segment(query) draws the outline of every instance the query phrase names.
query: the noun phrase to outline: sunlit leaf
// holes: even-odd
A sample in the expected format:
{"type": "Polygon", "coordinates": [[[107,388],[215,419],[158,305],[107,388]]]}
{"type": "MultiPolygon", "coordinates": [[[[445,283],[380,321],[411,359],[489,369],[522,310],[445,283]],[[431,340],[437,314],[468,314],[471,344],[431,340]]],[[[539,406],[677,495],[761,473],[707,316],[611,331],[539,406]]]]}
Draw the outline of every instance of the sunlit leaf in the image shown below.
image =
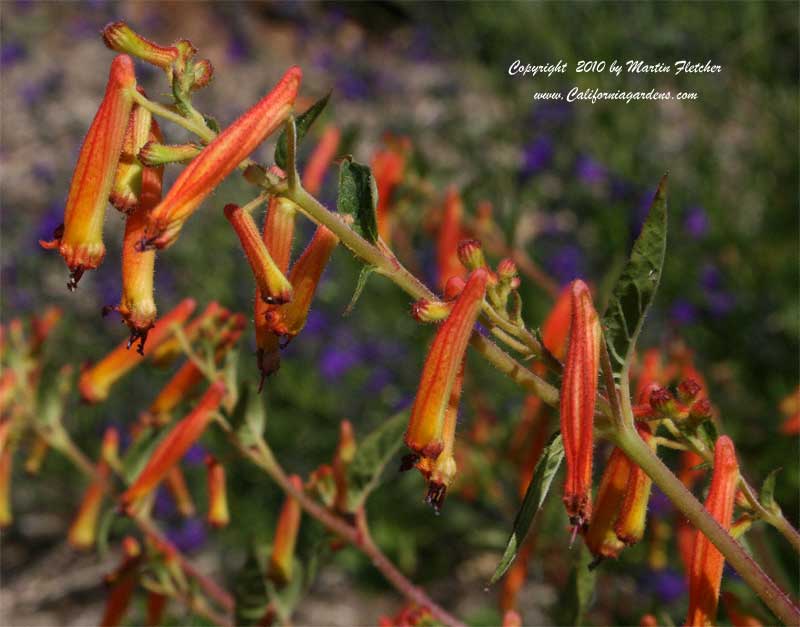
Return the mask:
{"type": "Polygon", "coordinates": [[[339,212],[354,216],[357,229],[369,242],[375,243],[378,238],[376,211],[378,200],[378,194],[376,182],[369,167],[354,161],[349,157],[342,161],[340,168],[337,207],[339,212]]]}

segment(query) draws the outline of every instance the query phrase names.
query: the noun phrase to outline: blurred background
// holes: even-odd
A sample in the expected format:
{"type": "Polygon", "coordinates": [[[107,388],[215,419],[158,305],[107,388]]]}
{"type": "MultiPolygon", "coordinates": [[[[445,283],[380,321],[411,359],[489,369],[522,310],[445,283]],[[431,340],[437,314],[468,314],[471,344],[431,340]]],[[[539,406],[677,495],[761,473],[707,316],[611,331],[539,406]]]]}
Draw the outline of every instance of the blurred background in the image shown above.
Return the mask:
{"type": "MultiPolygon", "coordinates": [[[[97,360],[127,335],[117,317],[100,317],[101,307],[118,303],[122,219],[111,209],[106,218],[107,259],[70,294],[63,260],[36,245],[60,223],[76,156],[103,92],[112,54],[98,36],[105,23],[120,19],[162,45],[187,37],[215,67],[214,81],[194,99],[198,108],[226,125],[262,96],[291,64],[304,68],[302,95],[310,101],[334,90],[327,111],[301,149],[301,164],[328,123],[342,129],[342,153],[368,164],[388,133],[411,142],[406,175],[397,192],[398,256],[430,285],[436,287],[435,238],[427,226],[451,184],[460,189],[468,215],[487,199],[509,242],[526,251],[547,277],[543,282],[523,280],[524,318],[537,327],[554,301],[543,285],[562,285],[579,276],[592,283],[602,304],[641,226],[660,176],[669,171],[669,242],[664,277],[640,345],[650,348],[681,337],[694,352],[724,426],[737,444],[744,472],[755,486],[780,465],[777,494],[790,521],[798,524],[798,438],[781,432],[780,401],[798,386],[798,9],[795,3],[468,3],[300,3],[40,2],[17,0],[0,4],[2,77],[0,136],[2,321],[59,305],[66,315],[48,351],[54,364],[97,360]],[[532,101],[532,92],[572,88],[697,91],[697,101],[578,103],[532,101]],[[612,76],[574,73],[578,60],[670,62],[680,59],[721,64],[721,74],[612,76]],[[510,77],[506,69],[515,58],[530,63],[567,61],[570,71],[551,77],[510,77]]],[[[287,469],[306,474],[330,458],[344,417],[361,437],[412,400],[431,329],[410,319],[408,298],[389,282],[373,277],[351,315],[343,317],[360,268],[349,253],[338,249],[323,279],[308,326],[283,354],[282,370],[266,385],[267,435],[287,469]]],[[[461,404],[459,438],[483,411],[492,425],[490,441],[474,448],[473,489],[452,494],[439,518],[422,502],[423,482],[415,472],[398,475],[393,464],[369,505],[376,540],[406,573],[454,612],[474,624],[498,624],[497,588],[483,592],[501,552],[518,504],[515,469],[506,452],[525,397],[481,359],[469,359],[468,384],[475,392],[461,404]]],[[[15,468],[12,490],[16,523],[3,533],[2,565],[6,624],[86,624],[96,622],[104,599],[97,557],[76,555],[64,545],[65,532],[85,485],[64,461],[51,454],[39,478],[15,468]]],[[[233,174],[188,222],[178,243],[157,257],[156,298],[162,313],[187,295],[251,315],[253,288],[246,262],[220,209],[228,202],[246,203],[254,193],[233,174]]],[[[244,462],[229,459],[230,503],[236,523],[222,532],[206,529],[202,518],[182,519],[165,493],[159,516],[175,541],[222,581],[232,581],[252,538],[271,538],[281,498],[278,489],[244,462]]],[[[651,538],[599,569],[598,594],[586,620],[595,624],[630,624],[657,608],[682,621],[687,597],[679,560],[653,561],[651,538]]],[[[394,614],[403,602],[357,552],[343,549],[329,560],[294,619],[301,624],[375,624],[381,614],[394,614]]],[[[558,499],[552,499],[519,601],[526,625],[554,622],[571,561],[558,499]]],[[[170,374],[140,368],[100,407],[86,407],[74,399],[66,423],[84,449],[94,455],[106,424],[129,425],[170,374]]],[[[796,594],[798,563],[778,534],[758,527],[748,536],[768,562],[768,571],[796,594]]],[[[162,73],[137,62],[137,76],[151,98],[166,98],[162,73]]],[[[242,377],[257,383],[253,332],[246,331],[240,356],[242,377]]],[[[203,493],[202,449],[184,462],[189,483],[203,493]]],[[[657,493],[651,506],[652,517],[670,522],[675,514],[657,493]]],[[[336,173],[332,168],[320,198],[335,207],[336,173]]],[[[164,121],[162,128],[172,144],[189,139],[182,130],[164,121]]],[[[300,219],[297,251],[314,228],[300,219]]],[[[267,142],[254,157],[269,162],[275,142],[267,142]]],[[[202,444],[228,459],[223,445],[211,438],[202,444]]],[[[759,606],[746,591],[740,595],[757,614],[759,606]]],[[[308,542],[318,529],[303,525],[308,542]]],[[[725,584],[741,592],[734,575],[725,584]]]]}

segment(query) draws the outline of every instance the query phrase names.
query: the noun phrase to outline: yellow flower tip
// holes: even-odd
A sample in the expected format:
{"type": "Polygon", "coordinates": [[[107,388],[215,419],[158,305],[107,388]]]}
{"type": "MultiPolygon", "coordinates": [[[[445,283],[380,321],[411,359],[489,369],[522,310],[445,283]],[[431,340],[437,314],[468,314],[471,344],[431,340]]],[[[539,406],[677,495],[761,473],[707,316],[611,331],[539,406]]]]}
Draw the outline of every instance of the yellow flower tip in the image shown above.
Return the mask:
{"type": "MultiPolygon", "coordinates": [[[[269,563],[268,577],[279,585],[285,585],[291,581],[295,547],[301,521],[301,506],[295,498],[287,494],[278,521],[274,537],[273,548],[269,563]]],[[[302,478],[293,474],[289,479],[295,489],[302,490],[303,486],[302,478]]]]}

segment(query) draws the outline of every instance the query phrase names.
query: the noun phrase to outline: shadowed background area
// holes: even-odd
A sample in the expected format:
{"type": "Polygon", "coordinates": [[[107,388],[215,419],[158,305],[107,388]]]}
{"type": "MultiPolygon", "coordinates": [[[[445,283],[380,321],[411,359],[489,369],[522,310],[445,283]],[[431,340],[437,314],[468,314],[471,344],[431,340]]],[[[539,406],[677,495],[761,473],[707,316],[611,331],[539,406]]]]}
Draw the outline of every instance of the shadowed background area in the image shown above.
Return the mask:
{"type": "MultiPolygon", "coordinates": [[[[756,485],[781,464],[777,495],[792,523],[798,523],[797,438],[782,434],[779,404],[798,385],[798,61],[797,6],[782,3],[612,4],[225,3],[9,2],[2,3],[0,182],[2,189],[2,322],[58,305],[66,316],[48,350],[54,364],[96,361],[127,335],[117,316],[100,317],[101,308],[119,302],[122,219],[110,208],[105,221],[106,260],[69,294],[66,269],[59,256],[36,245],[59,225],[77,153],[103,92],[112,54],[98,36],[106,22],[122,20],[158,43],[188,38],[216,68],[212,84],[197,94],[195,105],[225,126],[266,93],[290,65],[303,67],[302,108],[332,89],[331,104],[299,151],[302,165],[326,124],[342,129],[340,151],[368,164],[387,133],[410,138],[408,173],[399,189],[397,255],[430,286],[436,287],[434,222],[448,185],[460,188],[467,214],[487,199],[510,244],[526,251],[545,274],[545,281],[523,280],[524,318],[535,329],[553,304],[546,288],[581,276],[594,287],[601,307],[638,232],[661,174],[670,173],[669,245],[662,284],[640,345],[649,348],[680,337],[693,349],[725,428],[735,441],[745,474],[756,485]],[[582,103],[534,102],[532,93],[573,88],[697,91],[697,101],[582,103]],[[680,59],[721,64],[721,74],[575,74],[576,62],[594,59],[669,63],[680,59]],[[567,74],[549,77],[510,77],[507,69],[516,58],[525,63],[568,62],[567,74]]],[[[267,436],[287,469],[306,474],[331,457],[341,418],[351,419],[360,437],[413,399],[424,354],[434,332],[410,319],[408,298],[387,280],[372,278],[351,315],[343,318],[360,266],[346,250],[337,250],[323,278],[307,327],[283,353],[282,369],[266,384],[267,436]]],[[[518,504],[515,471],[505,455],[524,400],[520,391],[478,359],[470,358],[459,426],[460,439],[483,411],[491,415],[492,437],[473,454],[472,488],[453,494],[438,518],[421,502],[422,482],[415,473],[398,475],[394,461],[370,503],[375,539],[405,572],[457,614],[476,624],[497,624],[497,591],[481,592],[499,557],[518,504]]],[[[38,478],[15,468],[12,490],[16,522],[3,533],[3,610],[10,624],[85,624],[97,621],[103,598],[100,576],[110,568],[92,555],[78,557],[64,545],[65,532],[85,485],[64,461],[51,454],[38,478]]],[[[157,256],[155,297],[162,313],[190,295],[203,306],[212,299],[251,318],[253,289],[250,271],[221,208],[228,202],[245,203],[256,194],[234,173],[189,220],[175,246],[157,256]]],[[[279,491],[245,462],[229,459],[230,503],[236,524],[214,532],[199,518],[181,519],[166,492],[160,493],[158,514],[174,541],[222,581],[232,581],[252,538],[271,538],[281,498],[279,491]]],[[[660,608],[681,621],[687,599],[678,557],[655,563],[650,538],[603,567],[589,621],[598,624],[635,624],[643,613],[660,608]]],[[[375,624],[379,615],[396,613],[402,603],[361,555],[343,549],[326,565],[296,615],[296,624],[375,624]]],[[[568,572],[566,524],[553,498],[519,607],[527,625],[556,621],[568,572]]],[[[169,374],[141,368],[116,387],[108,403],[90,408],[73,399],[65,423],[85,450],[95,452],[105,425],[130,425],[169,374]]],[[[773,531],[759,527],[748,537],[778,582],[797,592],[798,561],[773,531]]],[[[204,491],[203,447],[224,450],[212,437],[184,461],[189,485],[204,491]]],[[[158,70],[137,62],[137,77],[151,98],[166,100],[166,82],[158,70]]],[[[241,342],[240,369],[244,379],[257,383],[252,324],[241,342]]],[[[672,506],[657,492],[650,505],[654,521],[673,521],[672,506]]],[[[320,198],[331,209],[336,203],[336,166],[329,171],[320,198]]],[[[300,217],[295,252],[302,250],[314,227],[300,217]]],[[[186,132],[165,121],[161,127],[171,143],[189,140],[186,132]]],[[[270,163],[275,140],[260,146],[253,158],[270,163]]],[[[305,523],[302,537],[311,545],[320,530],[305,523]]],[[[726,584],[757,607],[734,576],[726,584]]],[[[167,167],[167,185],[181,168],[167,167]]]]}

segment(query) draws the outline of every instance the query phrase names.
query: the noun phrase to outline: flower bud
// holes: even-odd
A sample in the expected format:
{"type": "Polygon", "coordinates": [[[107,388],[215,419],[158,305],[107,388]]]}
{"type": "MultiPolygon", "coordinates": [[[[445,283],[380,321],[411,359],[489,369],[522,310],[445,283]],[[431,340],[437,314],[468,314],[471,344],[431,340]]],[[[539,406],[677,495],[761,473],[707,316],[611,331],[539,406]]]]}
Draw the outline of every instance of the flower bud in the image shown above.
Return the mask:
{"type": "Polygon", "coordinates": [[[322,186],[326,172],[336,154],[339,145],[341,133],[337,127],[329,126],[324,130],[320,139],[311,155],[305,168],[302,177],[303,186],[310,194],[314,195],[318,194],[322,186]]]}
{"type": "Polygon", "coordinates": [[[461,198],[455,187],[451,187],[447,193],[444,203],[437,241],[437,258],[440,287],[444,287],[449,279],[454,276],[460,276],[464,274],[463,267],[458,256],[458,244],[462,237],[462,223],[463,207],[461,198]]]}
{"type": "Polygon", "coordinates": [[[292,285],[275,263],[259,234],[252,216],[235,204],[227,204],[224,209],[225,215],[236,232],[247,257],[258,288],[264,301],[269,304],[281,304],[292,300],[292,285]]]}
{"type": "Polygon", "coordinates": [[[514,279],[518,277],[518,270],[514,261],[508,258],[504,258],[497,264],[497,273],[498,277],[501,282],[507,282],[511,283],[514,279]]]}
{"type": "Polygon", "coordinates": [[[649,403],[654,412],[665,417],[672,417],[676,415],[678,408],[674,398],[667,388],[660,387],[651,389],[649,396],[649,403]]]}
{"type": "Polygon", "coordinates": [[[102,459],[97,465],[94,478],[86,492],[77,514],[70,527],[68,538],[69,543],[75,548],[81,550],[86,550],[91,548],[95,542],[98,516],[106,488],[106,484],[109,479],[109,468],[107,463],[102,459]]]}
{"type": "Polygon", "coordinates": [[[200,437],[218,409],[226,392],[225,386],[220,380],[211,385],[192,411],[174,426],[166,437],[160,442],[136,480],[121,497],[122,504],[126,507],[152,490],[200,437]]]}
{"type": "Polygon", "coordinates": [[[98,363],[82,373],[78,383],[79,390],[84,400],[90,403],[97,403],[106,399],[112,385],[142,361],[142,356],[147,357],[152,354],[159,344],[172,335],[174,324],[181,325],[189,316],[195,307],[195,301],[191,299],[185,299],[176,307],[157,322],[148,334],[149,341],[145,347],[140,346],[139,353],[130,350],[130,343],[124,341],[108,355],[98,363]]]}
{"type": "Polygon", "coordinates": [[[193,64],[192,68],[193,72],[192,90],[200,89],[208,85],[213,77],[214,70],[213,66],[209,60],[205,59],[193,64]]]}
{"type": "Polygon", "coordinates": [[[102,35],[104,42],[108,48],[135,56],[166,71],[171,67],[172,63],[178,59],[178,50],[175,46],[165,47],[159,46],[135,33],[128,25],[121,21],[108,24],[102,31],[102,35]]]}
{"type": "Polygon", "coordinates": [[[177,163],[191,161],[201,152],[202,148],[200,145],[191,143],[174,145],[164,144],[160,141],[148,141],[142,146],[138,152],[137,157],[140,163],[146,167],[155,167],[171,163],[177,163]]]}
{"type": "Polygon", "coordinates": [[[180,515],[184,517],[192,517],[195,513],[195,506],[186,482],[185,477],[179,465],[175,465],[166,473],[164,481],[174,501],[180,515]]]}
{"type": "Polygon", "coordinates": [[[458,242],[457,252],[459,260],[464,267],[471,271],[480,268],[488,268],[483,253],[481,243],[478,239],[465,239],[458,242]]]}
{"type": "Polygon", "coordinates": [[[453,302],[434,301],[427,299],[421,299],[412,304],[412,316],[416,321],[426,323],[433,323],[440,322],[446,318],[450,313],[453,307],[453,302]]]}
{"type": "Polygon", "coordinates": [[[712,418],[712,406],[710,402],[707,398],[701,398],[692,404],[689,410],[689,416],[692,421],[698,424],[712,418]]]}
{"type": "Polygon", "coordinates": [[[102,234],[105,211],[123,144],[133,102],[132,92],[137,87],[132,60],[124,54],[116,57],[112,63],[105,95],[84,140],[74,172],[65,209],[64,224],[55,231],[53,240],[48,242],[40,240],[40,246],[49,249],[58,249],[71,273],[67,288],[74,290],[84,271],[98,267],[105,254],[102,234]]]}
{"type": "Polygon", "coordinates": [[[212,456],[208,455],[205,460],[207,471],[207,481],[209,505],[207,517],[208,523],[212,526],[219,528],[226,526],[229,522],[229,515],[226,492],[225,468],[212,456]]]}
{"type": "Polygon", "coordinates": [[[661,352],[657,349],[649,349],[644,353],[635,391],[635,397],[638,404],[644,404],[649,402],[649,394],[651,390],[651,386],[659,387],[665,383],[663,369],[661,352]]]}
{"type": "MultiPolygon", "coordinates": [[[[272,554],[269,562],[268,577],[279,585],[285,585],[291,581],[295,546],[301,522],[301,510],[299,502],[287,493],[278,521],[274,538],[272,554]]],[[[293,474],[289,479],[294,487],[298,490],[303,490],[303,485],[301,478],[293,474]]]]}
{"type": "MultiPolygon", "coordinates": [[[[130,213],[139,203],[139,198],[141,191],[143,165],[137,160],[137,155],[141,148],[151,139],[160,140],[160,132],[157,138],[151,136],[153,121],[150,111],[135,103],[132,108],[124,139],[120,156],[110,194],[109,200],[113,206],[123,213],[130,213]]],[[[160,200],[160,191],[156,203],[160,200]]]]}
{"type": "Polygon", "coordinates": [[[696,400],[702,390],[701,385],[693,379],[689,378],[684,380],[678,385],[677,392],[680,402],[689,404],[696,400]]]}
{"type": "Polygon", "coordinates": [[[355,455],[356,451],[356,443],[352,425],[347,419],[340,422],[340,431],[339,440],[333,461],[333,471],[336,488],[336,492],[335,507],[337,511],[344,513],[348,511],[348,489],[347,470],[355,455]]]}
{"type": "Polygon", "coordinates": [[[571,318],[568,348],[561,389],[560,403],[561,432],[563,437],[567,471],[567,478],[564,489],[564,501],[571,523],[581,530],[591,516],[591,485],[594,436],[593,431],[601,335],[602,334],[598,317],[593,305],[589,289],[584,282],[577,280],[571,284],[571,318]]]}
{"type": "Polygon", "coordinates": [[[151,213],[145,247],[165,248],[174,243],[183,224],[217,185],[245,159],[262,141],[282,124],[291,111],[299,86],[302,74],[300,68],[292,67],[271,92],[216,137],[181,173],[163,200],[151,213]]]}
{"type": "MultiPolygon", "coordinates": [[[[719,593],[725,558],[705,535],[698,530],[695,535],[693,552],[689,577],[689,607],[686,625],[711,625],[715,623],[719,593]]],[[[733,443],[729,437],[723,435],[718,438],[715,445],[714,466],[711,484],[705,503],[706,510],[726,531],[730,529],[739,475],[739,470],[733,443]]]]}

